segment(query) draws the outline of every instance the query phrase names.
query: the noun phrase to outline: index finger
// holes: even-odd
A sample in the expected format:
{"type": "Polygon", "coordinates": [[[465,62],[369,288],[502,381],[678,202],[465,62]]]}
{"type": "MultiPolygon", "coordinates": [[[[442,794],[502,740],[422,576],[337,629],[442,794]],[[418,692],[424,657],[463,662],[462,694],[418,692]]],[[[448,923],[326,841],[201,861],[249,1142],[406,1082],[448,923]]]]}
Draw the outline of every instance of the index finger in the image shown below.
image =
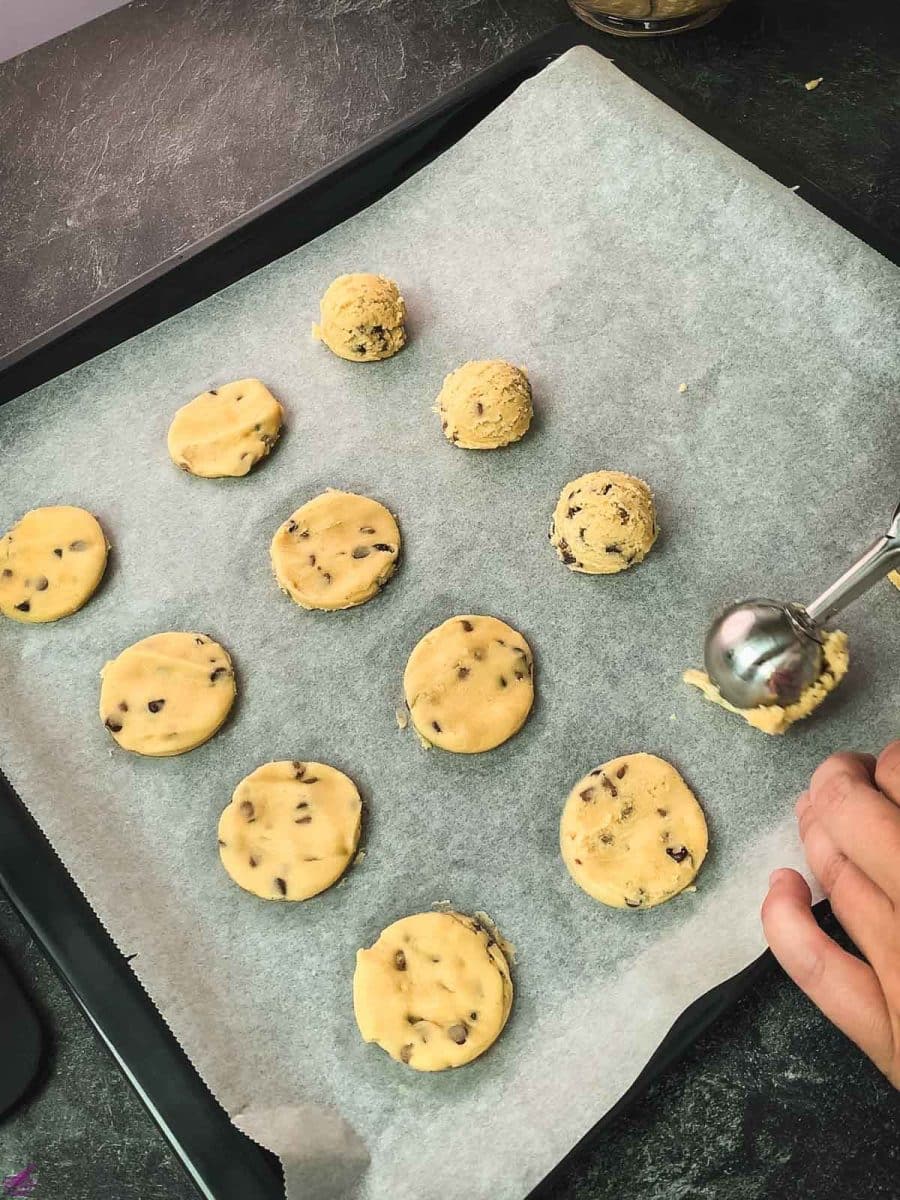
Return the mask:
{"type": "Polygon", "coordinates": [[[895,900],[900,899],[900,809],[877,788],[873,781],[875,762],[871,757],[841,752],[828,758],[813,774],[809,792],[812,807],[836,847],[889,896],[895,900]]]}

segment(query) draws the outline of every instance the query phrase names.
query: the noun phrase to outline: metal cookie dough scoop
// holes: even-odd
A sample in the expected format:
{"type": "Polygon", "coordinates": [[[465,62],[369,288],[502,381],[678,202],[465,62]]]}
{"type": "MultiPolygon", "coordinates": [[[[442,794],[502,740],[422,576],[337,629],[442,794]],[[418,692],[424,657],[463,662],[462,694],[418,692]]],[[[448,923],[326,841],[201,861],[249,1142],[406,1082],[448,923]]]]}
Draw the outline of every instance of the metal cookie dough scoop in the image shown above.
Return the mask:
{"type": "Polygon", "coordinates": [[[824,624],[900,564],[900,504],[888,528],[839,579],[807,606],[766,599],[752,599],[730,607],[714,621],[706,637],[704,655],[707,673],[724,698],[738,708],[747,709],[772,704],[789,705],[798,699],[802,691],[822,673],[822,652],[819,632],[824,624]]]}

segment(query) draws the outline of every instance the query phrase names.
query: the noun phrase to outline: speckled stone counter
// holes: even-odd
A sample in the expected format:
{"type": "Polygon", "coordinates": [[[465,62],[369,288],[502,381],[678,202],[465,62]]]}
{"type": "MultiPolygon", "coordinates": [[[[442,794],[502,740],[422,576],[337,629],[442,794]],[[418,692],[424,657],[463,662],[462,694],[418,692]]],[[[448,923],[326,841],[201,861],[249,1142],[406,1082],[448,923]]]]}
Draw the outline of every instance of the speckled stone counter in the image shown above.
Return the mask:
{"type": "MultiPolygon", "coordinates": [[[[0,68],[0,354],[11,351],[471,76],[568,16],[561,0],[359,0],[277,3],[273,0],[140,0],[0,68]]],[[[560,1200],[832,1200],[896,1200],[900,1195],[900,1097],[774,968],[643,1099],[580,1155],[559,1187],[560,1200]]],[[[694,34],[651,42],[609,40],[609,54],[653,73],[693,106],[710,110],[888,233],[900,236],[900,160],[896,153],[900,87],[895,0],[849,6],[842,0],[738,0],[723,19],[694,34]],[[821,75],[824,83],[811,93],[802,84],[821,75]]],[[[25,1103],[0,1125],[0,1179],[32,1162],[37,1166],[35,1200],[188,1200],[197,1194],[123,1077],[6,902],[0,899],[0,947],[39,1008],[49,1047],[43,1075],[25,1103]]]]}

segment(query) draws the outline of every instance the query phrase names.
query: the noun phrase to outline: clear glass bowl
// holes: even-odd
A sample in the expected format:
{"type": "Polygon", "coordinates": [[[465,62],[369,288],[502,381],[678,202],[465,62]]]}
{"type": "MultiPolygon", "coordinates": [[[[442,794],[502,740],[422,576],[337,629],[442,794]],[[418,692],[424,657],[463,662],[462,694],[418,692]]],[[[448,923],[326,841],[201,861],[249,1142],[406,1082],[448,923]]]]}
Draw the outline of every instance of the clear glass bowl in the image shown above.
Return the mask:
{"type": "Polygon", "coordinates": [[[727,6],[730,0],[569,0],[570,6],[576,15],[591,25],[618,36],[656,36],[672,34],[699,27],[719,15],[727,6]]]}

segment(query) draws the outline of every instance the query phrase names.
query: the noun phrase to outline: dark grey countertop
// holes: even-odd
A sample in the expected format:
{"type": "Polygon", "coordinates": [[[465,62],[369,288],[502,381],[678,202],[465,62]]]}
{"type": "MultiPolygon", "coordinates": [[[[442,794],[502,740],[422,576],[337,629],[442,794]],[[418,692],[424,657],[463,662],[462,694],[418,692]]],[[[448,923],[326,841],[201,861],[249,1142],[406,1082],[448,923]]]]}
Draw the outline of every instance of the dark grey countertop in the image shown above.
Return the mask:
{"type": "MultiPolygon", "coordinates": [[[[567,17],[559,0],[310,0],[306,5],[257,0],[141,0],[0,67],[0,354],[13,350],[391,124],[567,17]]],[[[759,1200],[900,1197],[900,1097],[774,968],[649,1093],[578,1158],[558,1194],[573,1200],[759,1200]]],[[[900,237],[900,161],[896,154],[900,88],[895,0],[871,0],[863,13],[839,0],[739,0],[725,17],[697,34],[651,42],[610,42],[610,53],[650,70],[693,106],[716,114],[880,228],[900,237]],[[808,93],[802,82],[820,75],[824,84],[808,93]]],[[[0,1179],[32,1162],[37,1166],[36,1200],[185,1200],[196,1195],[141,1105],[7,903],[0,899],[0,946],[38,1006],[50,1045],[44,1073],[26,1103],[0,1125],[0,1179]]]]}

